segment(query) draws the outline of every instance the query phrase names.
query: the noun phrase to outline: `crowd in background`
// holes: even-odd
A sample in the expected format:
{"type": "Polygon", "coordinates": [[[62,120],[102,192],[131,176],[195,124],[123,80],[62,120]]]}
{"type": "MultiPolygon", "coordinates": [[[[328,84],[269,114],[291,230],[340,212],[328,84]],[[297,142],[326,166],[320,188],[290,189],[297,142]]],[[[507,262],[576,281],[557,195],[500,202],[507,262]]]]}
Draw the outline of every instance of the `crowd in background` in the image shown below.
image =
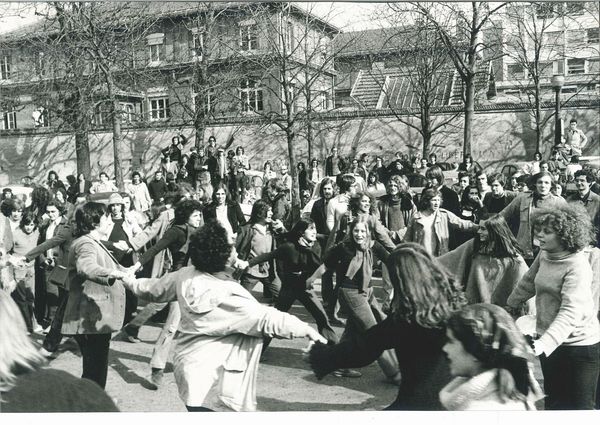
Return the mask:
{"type": "MultiPolygon", "coordinates": [[[[151,387],[160,388],[171,350],[174,354],[175,375],[180,395],[190,412],[224,407],[233,410],[256,410],[256,375],[260,354],[274,337],[307,337],[314,342],[309,358],[316,375],[361,378],[357,368],[377,361],[387,382],[400,386],[397,399],[389,408],[413,410],[531,408],[541,392],[531,374],[533,355],[541,358],[547,409],[591,409],[598,406],[597,384],[600,367],[599,280],[600,172],[578,162],[586,140],[572,132],[563,145],[555,147],[546,161],[539,154],[510,175],[485,171],[468,154],[460,164],[438,163],[435,153],[423,158],[399,152],[391,159],[364,154],[344,159],[335,146],[322,165],[316,158],[296,165],[302,212],[291,207],[292,177],[287,166],[268,161],[254,171],[242,146],[226,151],[212,135],[204,148],[182,153],[188,140],[180,134],[162,152],[161,166],[149,177],[135,171],[121,192],[103,171],[95,183],[82,174],[66,176],[64,183],[53,170],[43,185],[34,185],[28,203],[7,189],[2,192],[0,235],[4,257],[0,280],[16,305],[26,332],[44,334],[43,346],[30,358],[33,371],[72,337],[82,353],[83,376],[105,388],[112,334],[136,344],[140,328],[161,309],[168,313],[149,365],[151,387]],[[229,376],[221,363],[233,353],[242,350],[249,369],[242,378],[229,376]],[[536,333],[528,344],[512,319],[527,313],[537,315],[536,333]],[[296,300],[303,304],[316,322],[317,332],[287,312],[296,300]],[[377,299],[372,282],[380,274],[385,296],[377,299]],[[256,284],[262,284],[263,298],[252,296],[256,284]],[[313,288],[320,278],[321,297],[313,288]],[[216,391],[220,403],[208,400],[216,391]],[[333,326],[345,327],[340,337],[333,326]],[[228,394],[222,382],[233,384],[228,394]],[[140,310],[138,299],[148,302],[140,310]]],[[[0,367],[0,390],[16,395],[14,377],[8,383],[0,367]]]]}

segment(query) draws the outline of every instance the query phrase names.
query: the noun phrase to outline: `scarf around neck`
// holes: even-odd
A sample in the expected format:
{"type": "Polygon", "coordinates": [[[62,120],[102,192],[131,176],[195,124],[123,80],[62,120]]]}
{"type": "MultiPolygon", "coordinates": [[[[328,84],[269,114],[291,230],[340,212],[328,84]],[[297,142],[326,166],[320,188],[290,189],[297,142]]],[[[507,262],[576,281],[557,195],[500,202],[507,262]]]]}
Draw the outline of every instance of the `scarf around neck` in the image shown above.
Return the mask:
{"type": "Polygon", "coordinates": [[[350,263],[346,273],[346,277],[351,280],[354,278],[358,271],[362,269],[362,279],[361,286],[359,290],[361,292],[366,292],[370,285],[372,274],[373,258],[371,249],[374,243],[375,242],[369,240],[365,243],[365,247],[358,246],[355,242],[352,244],[355,250],[355,254],[350,263]]]}

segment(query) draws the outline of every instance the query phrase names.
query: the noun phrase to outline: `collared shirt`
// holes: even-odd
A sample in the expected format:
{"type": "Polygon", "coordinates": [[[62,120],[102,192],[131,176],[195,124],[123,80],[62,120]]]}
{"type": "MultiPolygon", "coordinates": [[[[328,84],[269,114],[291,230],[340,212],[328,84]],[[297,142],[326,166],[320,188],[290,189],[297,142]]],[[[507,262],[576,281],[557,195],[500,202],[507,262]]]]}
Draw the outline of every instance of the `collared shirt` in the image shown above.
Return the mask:
{"type": "MultiPolygon", "coordinates": [[[[57,219],[49,223],[48,227],[46,231],[46,241],[54,237],[54,234],[55,230],[61,222],[62,218],[60,215],[57,219]]],[[[49,258],[53,258],[54,257],[54,253],[53,249],[49,249],[46,254],[48,259],[49,258]]]]}

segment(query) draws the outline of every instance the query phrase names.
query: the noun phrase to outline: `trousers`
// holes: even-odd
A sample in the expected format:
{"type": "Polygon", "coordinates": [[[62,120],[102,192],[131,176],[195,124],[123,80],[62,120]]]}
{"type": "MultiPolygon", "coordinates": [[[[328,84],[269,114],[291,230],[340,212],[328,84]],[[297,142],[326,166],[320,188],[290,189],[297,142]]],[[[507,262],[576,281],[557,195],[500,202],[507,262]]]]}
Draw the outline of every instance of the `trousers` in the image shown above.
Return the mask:
{"type": "Polygon", "coordinates": [[[97,383],[100,387],[104,389],[106,385],[108,365],[108,361],[111,333],[107,334],[81,334],[75,335],[75,339],[79,345],[82,356],[83,364],[83,369],[82,378],[87,378],[97,383]]]}
{"type": "MultiPolygon", "coordinates": [[[[365,292],[360,292],[355,288],[349,288],[341,287],[339,290],[339,298],[342,311],[346,313],[348,317],[345,329],[341,339],[352,338],[356,335],[365,331],[374,326],[379,322],[384,320],[386,317],[373,293],[372,287],[365,292]]],[[[399,371],[399,367],[396,355],[393,350],[385,350],[377,361],[380,367],[386,376],[390,378],[394,377],[399,371]]]]}
{"type": "Polygon", "coordinates": [[[540,359],[544,381],[544,389],[546,394],[545,405],[545,410],[594,410],[596,401],[596,391],[600,366],[600,342],[592,345],[582,346],[575,346],[561,345],[548,356],[542,355],[540,359]]]}

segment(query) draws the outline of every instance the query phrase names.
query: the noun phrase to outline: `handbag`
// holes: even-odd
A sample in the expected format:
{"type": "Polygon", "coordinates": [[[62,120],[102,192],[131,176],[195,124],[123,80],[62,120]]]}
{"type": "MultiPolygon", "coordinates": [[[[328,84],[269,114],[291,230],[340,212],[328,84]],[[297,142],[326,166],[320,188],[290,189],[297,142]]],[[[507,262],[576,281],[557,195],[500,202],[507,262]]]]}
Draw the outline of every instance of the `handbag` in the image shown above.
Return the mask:
{"type": "Polygon", "coordinates": [[[56,265],[50,272],[48,277],[48,281],[53,284],[64,288],[68,277],[68,270],[66,266],[60,265],[56,265]]]}

